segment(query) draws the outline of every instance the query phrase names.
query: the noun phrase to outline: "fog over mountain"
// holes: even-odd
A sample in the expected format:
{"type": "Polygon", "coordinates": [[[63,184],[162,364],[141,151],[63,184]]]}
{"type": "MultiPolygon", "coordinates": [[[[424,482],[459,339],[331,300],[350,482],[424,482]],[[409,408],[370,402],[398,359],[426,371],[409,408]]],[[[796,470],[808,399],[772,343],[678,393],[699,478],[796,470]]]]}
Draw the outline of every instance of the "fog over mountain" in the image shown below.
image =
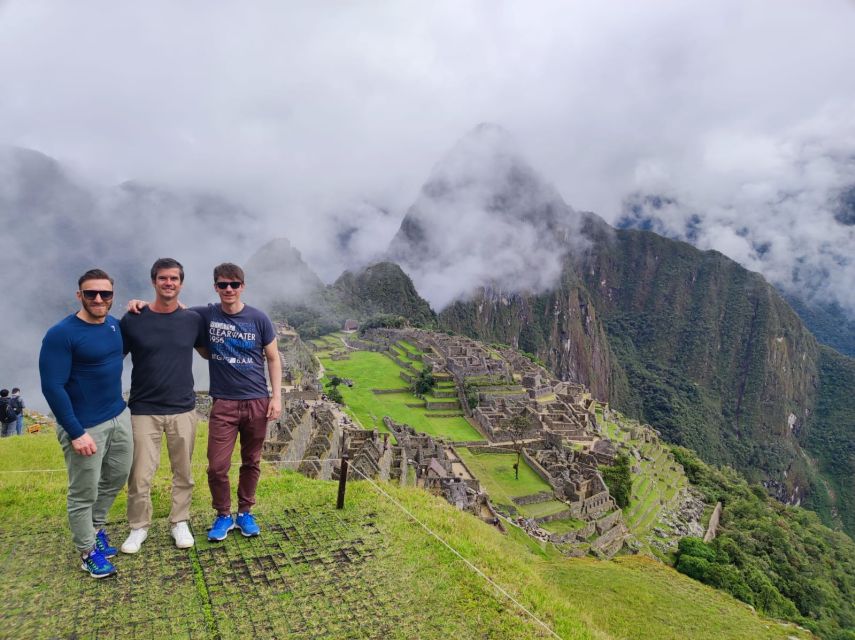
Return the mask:
{"type": "MultiPolygon", "coordinates": [[[[273,238],[286,238],[323,281],[382,257],[410,207],[430,211],[422,185],[454,143],[479,122],[495,122],[513,134],[522,156],[571,211],[593,211],[611,224],[644,225],[725,253],[785,288],[816,293],[854,315],[852,189],[855,184],[855,84],[848,81],[855,66],[855,6],[845,0],[818,3],[759,1],[624,3],[402,2],[335,6],[308,2],[202,3],[17,0],[0,3],[0,157],[0,222],[3,226],[5,271],[35,291],[0,315],[3,336],[15,336],[8,350],[31,357],[32,336],[42,334],[58,305],[73,305],[73,279],[94,262],[126,272],[121,289],[146,288],[145,270],[156,256],[173,254],[188,265],[188,298],[209,297],[209,289],[193,289],[220,259],[244,261],[273,238]],[[17,233],[24,219],[33,233],[17,233]]],[[[458,227],[447,247],[500,246],[501,252],[467,252],[461,269],[424,270],[419,290],[438,309],[484,274],[530,275],[535,289],[550,280],[553,251],[548,247],[539,269],[531,269],[538,226],[523,226],[515,237],[511,220],[458,227]],[[511,251],[511,238],[527,251],[511,251]]],[[[0,363],[0,384],[16,377],[17,364],[0,363]]],[[[476,156],[462,173],[483,171],[476,156]]]]}
{"type": "Polygon", "coordinates": [[[686,168],[662,163],[649,167],[642,181],[643,190],[627,196],[618,226],[645,228],[667,236],[687,241],[703,249],[717,249],[748,268],[760,272],[786,292],[814,302],[836,302],[855,319],[855,190],[855,131],[850,123],[824,121],[807,130],[795,131],[788,137],[746,136],[729,142],[744,149],[741,158],[728,157],[727,140],[720,141],[709,151],[704,163],[711,168],[710,176],[731,184],[729,190],[693,185],[689,191],[680,177],[686,168]],[[835,139],[833,130],[843,135],[835,139]]]}
{"type": "Polygon", "coordinates": [[[389,257],[410,272],[419,291],[440,310],[455,300],[469,297],[477,287],[485,286],[512,291],[542,292],[553,287],[562,270],[562,259],[569,250],[580,254],[587,242],[580,234],[581,216],[565,203],[554,188],[546,183],[521,155],[516,143],[508,132],[494,124],[483,123],[467,134],[437,163],[414,204],[409,209],[390,247],[389,257]]]}

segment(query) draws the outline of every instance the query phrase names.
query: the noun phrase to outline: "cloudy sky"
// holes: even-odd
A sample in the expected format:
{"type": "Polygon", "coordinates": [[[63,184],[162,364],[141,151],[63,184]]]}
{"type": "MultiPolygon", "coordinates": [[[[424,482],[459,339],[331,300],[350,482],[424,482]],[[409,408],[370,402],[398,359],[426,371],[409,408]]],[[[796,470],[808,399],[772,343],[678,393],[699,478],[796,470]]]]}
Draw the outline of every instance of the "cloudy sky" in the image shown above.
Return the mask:
{"type": "Polygon", "coordinates": [[[223,191],[265,216],[269,236],[287,236],[327,281],[339,267],[327,241],[344,220],[356,220],[363,229],[360,252],[386,245],[437,160],[468,130],[482,121],[497,122],[513,133],[531,164],[577,209],[593,210],[613,224],[622,218],[630,194],[664,194],[672,204],[650,212],[663,232],[691,239],[702,248],[716,248],[785,286],[797,266],[814,289],[855,311],[855,228],[835,221],[841,192],[855,184],[855,3],[850,1],[588,2],[414,2],[155,1],[148,2],[0,0],[0,143],[33,148],[56,158],[90,182],[111,185],[128,179],[223,191]]]}

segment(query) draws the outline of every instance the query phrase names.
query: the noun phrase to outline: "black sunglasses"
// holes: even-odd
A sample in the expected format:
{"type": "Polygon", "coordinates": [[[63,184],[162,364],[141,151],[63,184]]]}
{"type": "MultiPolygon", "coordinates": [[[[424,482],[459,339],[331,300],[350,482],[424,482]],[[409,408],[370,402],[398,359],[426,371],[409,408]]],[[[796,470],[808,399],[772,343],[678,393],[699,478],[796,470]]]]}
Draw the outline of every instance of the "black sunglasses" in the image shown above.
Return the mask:
{"type": "Polygon", "coordinates": [[[230,282],[223,281],[219,281],[215,283],[218,289],[224,290],[230,287],[233,289],[239,289],[243,283],[239,281],[228,281],[230,282]]]}
{"type": "Polygon", "coordinates": [[[94,301],[99,295],[103,301],[107,301],[112,299],[114,294],[113,290],[81,290],[82,296],[87,300],[94,301]]]}

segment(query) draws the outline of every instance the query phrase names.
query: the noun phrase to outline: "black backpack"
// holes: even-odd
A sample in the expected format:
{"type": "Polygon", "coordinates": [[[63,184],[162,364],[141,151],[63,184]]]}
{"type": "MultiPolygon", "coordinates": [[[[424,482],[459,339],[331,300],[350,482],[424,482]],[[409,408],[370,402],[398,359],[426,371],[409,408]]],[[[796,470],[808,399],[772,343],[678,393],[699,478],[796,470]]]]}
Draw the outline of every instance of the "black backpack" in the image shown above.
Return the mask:
{"type": "Polygon", "coordinates": [[[17,415],[12,406],[9,398],[0,398],[0,420],[4,423],[17,422],[17,415]]]}

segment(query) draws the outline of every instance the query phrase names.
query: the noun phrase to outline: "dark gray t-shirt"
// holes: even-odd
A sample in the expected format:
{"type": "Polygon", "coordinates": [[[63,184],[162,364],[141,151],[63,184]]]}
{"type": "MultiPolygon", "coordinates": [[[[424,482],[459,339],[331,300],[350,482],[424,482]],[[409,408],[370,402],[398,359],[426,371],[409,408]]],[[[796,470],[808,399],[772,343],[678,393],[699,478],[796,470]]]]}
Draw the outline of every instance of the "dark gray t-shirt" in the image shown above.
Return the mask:
{"type": "Polygon", "coordinates": [[[203,321],[200,315],[190,310],[179,309],[171,313],[156,313],[145,307],[139,315],[128,313],[120,320],[125,354],[130,352],[133,364],[130,396],[128,405],[133,415],[167,415],[181,413],[192,410],[195,406],[194,383],[192,369],[193,347],[207,345],[203,321]]]}
{"type": "Polygon", "coordinates": [[[276,336],[272,322],[264,312],[246,304],[238,314],[225,314],[219,304],[210,304],[203,307],[192,307],[204,319],[211,358],[209,362],[210,386],[210,395],[215,398],[234,400],[243,400],[270,397],[264,371],[264,347],[272,342],[276,336]]]}

